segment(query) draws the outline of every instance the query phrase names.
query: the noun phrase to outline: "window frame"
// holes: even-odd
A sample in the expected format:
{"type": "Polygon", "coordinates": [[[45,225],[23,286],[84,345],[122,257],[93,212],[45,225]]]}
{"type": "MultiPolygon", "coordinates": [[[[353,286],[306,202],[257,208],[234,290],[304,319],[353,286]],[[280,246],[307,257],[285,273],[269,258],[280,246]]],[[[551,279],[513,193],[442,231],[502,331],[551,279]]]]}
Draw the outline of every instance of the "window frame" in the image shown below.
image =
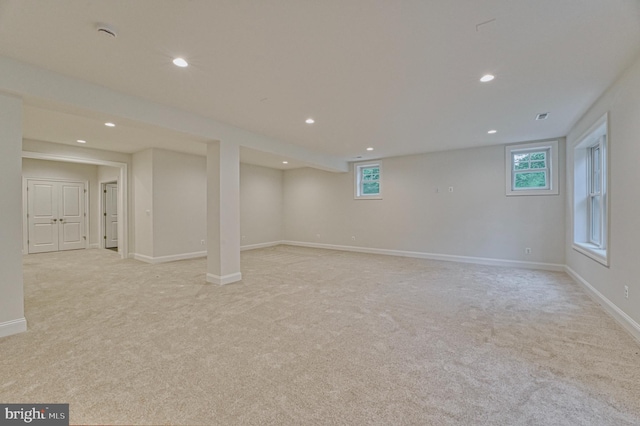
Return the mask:
{"type": "Polygon", "coordinates": [[[606,266],[609,265],[608,239],[609,233],[609,214],[608,189],[609,173],[608,152],[609,148],[608,125],[608,113],[599,119],[578,139],[573,148],[574,152],[572,219],[573,225],[572,245],[573,249],[606,266]],[[594,200],[598,200],[598,210],[594,209],[594,200]],[[597,236],[593,233],[597,228],[597,236]],[[596,151],[599,155],[596,160],[596,151]]]}
{"type": "Polygon", "coordinates": [[[547,195],[559,195],[558,174],[558,140],[545,141],[521,144],[511,144],[505,146],[505,167],[506,173],[505,192],[507,196],[524,196],[547,195]],[[515,156],[519,154],[529,154],[543,151],[546,152],[546,167],[543,169],[537,169],[515,170],[515,156]],[[533,173],[531,172],[544,171],[547,177],[545,187],[527,188],[515,189],[516,176],[521,173],[533,173]]]}
{"type": "Polygon", "coordinates": [[[382,162],[379,161],[354,163],[354,199],[361,200],[382,200],[382,177],[383,173],[382,168],[382,162]],[[363,169],[377,167],[379,171],[379,176],[377,181],[379,186],[379,190],[377,194],[363,194],[363,169]]]}

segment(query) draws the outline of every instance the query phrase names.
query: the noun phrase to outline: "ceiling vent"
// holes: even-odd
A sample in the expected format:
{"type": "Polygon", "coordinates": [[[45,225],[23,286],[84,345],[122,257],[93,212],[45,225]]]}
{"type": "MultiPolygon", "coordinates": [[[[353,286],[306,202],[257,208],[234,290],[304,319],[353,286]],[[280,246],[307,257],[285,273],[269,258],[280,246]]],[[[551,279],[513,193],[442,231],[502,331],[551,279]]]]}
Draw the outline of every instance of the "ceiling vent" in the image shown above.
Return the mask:
{"type": "Polygon", "coordinates": [[[537,114],[536,119],[537,120],[544,120],[548,118],[549,113],[547,112],[545,113],[541,113],[537,114]]]}
{"type": "Polygon", "coordinates": [[[103,24],[99,24],[96,26],[96,30],[101,34],[106,35],[113,38],[117,37],[117,34],[115,30],[111,27],[107,25],[103,24]]]}

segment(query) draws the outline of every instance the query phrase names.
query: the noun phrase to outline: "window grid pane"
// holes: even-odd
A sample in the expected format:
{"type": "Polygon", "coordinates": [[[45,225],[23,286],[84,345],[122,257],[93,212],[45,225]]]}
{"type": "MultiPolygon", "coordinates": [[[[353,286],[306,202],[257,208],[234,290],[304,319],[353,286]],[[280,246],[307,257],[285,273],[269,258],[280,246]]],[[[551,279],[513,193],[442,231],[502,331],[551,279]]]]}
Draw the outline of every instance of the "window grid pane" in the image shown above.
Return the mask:
{"type": "Polygon", "coordinates": [[[358,191],[357,196],[373,196],[380,195],[380,166],[372,166],[364,167],[358,166],[358,191]]]}

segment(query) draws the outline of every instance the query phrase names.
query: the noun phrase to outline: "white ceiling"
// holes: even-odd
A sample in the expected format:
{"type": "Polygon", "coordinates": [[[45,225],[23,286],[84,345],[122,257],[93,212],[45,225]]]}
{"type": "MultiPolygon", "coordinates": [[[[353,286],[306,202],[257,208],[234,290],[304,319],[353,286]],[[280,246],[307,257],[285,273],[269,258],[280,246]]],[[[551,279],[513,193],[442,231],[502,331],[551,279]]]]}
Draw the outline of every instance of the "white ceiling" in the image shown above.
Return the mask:
{"type": "MultiPolygon", "coordinates": [[[[594,101],[638,55],[640,47],[640,2],[636,0],[413,0],[357,0],[289,1],[228,0],[224,1],[130,0],[91,1],[83,0],[0,0],[0,55],[98,85],[223,122],[294,145],[347,160],[392,156],[563,136],[594,101]],[[119,36],[111,38],[95,31],[97,23],[111,24],[119,36]],[[182,70],[170,62],[177,55],[189,60],[190,66],[182,70]],[[478,82],[485,72],[497,75],[491,84],[478,82]],[[539,112],[550,112],[547,121],[534,121],[539,112]],[[311,126],[303,122],[310,115],[317,121],[311,126]],[[496,135],[487,135],[489,129],[498,129],[496,135]]],[[[91,147],[132,153],[153,146],[193,153],[204,153],[203,139],[121,119],[113,130],[103,126],[110,117],[26,99],[24,134],[26,138],[73,144],[77,138],[87,139],[91,147]]],[[[244,149],[243,161],[283,168],[281,156],[266,156],[244,149]]]]}

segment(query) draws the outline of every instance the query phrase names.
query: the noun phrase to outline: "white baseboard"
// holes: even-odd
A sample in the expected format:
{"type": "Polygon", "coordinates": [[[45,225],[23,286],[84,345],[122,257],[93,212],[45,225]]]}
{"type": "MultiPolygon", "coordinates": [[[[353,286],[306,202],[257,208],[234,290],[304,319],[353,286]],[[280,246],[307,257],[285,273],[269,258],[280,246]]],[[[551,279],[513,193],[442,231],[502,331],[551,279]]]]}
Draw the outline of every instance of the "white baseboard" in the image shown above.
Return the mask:
{"type": "Polygon", "coordinates": [[[24,317],[19,319],[8,321],[0,323],[0,338],[20,333],[27,331],[27,322],[24,317]]]}
{"type": "Polygon", "coordinates": [[[272,247],[286,243],[283,241],[273,241],[275,242],[259,243],[260,244],[247,245],[241,246],[241,251],[251,250],[256,249],[272,247]]]}
{"type": "Polygon", "coordinates": [[[593,300],[597,303],[609,314],[640,343],[640,325],[610,300],[601,293],[569,266],[565,266],[565,270],[573,279],[584,287],[593,300]]]}
{"type": "Polygon", "coordinates": [[[319,248],[346,251],[397,256],[457,262],[497,266],[544,270],[560,272],[565,272],[565,265],[559,264],[509,260],[452,255],[417,252],[396,250],[337,245],[317,243],[313,243],[293,241],[282,241],[281,244],[315,248],[319,248]]]}
{"type": "Polygon", "coordinates": [[[243,278],[240,272],[236,273],[222,276],[215,275],[207,272],[206,279],[207,282],[220,285],[224,285],[239,281],[243,278]]]}
{"type": "Polygon", "coordinates": [[[198,258],[207,257],[207,251],[202,251],[200,252],[196,252],[172,255],[153,257],[148,256],[135,253],[129,256],[134,258],[136,260],[152,264],[164,263],[168,262],[198,258]]]}

